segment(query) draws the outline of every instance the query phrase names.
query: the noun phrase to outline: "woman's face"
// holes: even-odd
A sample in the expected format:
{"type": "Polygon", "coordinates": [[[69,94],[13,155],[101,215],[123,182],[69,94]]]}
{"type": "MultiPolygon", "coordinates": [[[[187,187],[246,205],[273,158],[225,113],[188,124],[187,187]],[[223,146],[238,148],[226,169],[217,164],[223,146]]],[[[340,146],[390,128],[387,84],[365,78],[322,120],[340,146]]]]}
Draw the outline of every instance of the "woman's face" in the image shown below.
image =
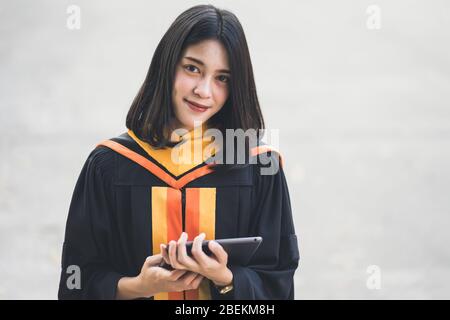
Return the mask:
{"type": "Polygon", "coordinates": [[[230,75],[227,55],[226,50],[220,42],[216,40],[206,40],[197,44],[187,47],[183,54],[176,68],[172,97],[176,119],[174,119],[174,129],[183,128],[191,130],[197,125],[205,123],[215,114],[221,110],[229,95],[229,79],[230,75]]]}

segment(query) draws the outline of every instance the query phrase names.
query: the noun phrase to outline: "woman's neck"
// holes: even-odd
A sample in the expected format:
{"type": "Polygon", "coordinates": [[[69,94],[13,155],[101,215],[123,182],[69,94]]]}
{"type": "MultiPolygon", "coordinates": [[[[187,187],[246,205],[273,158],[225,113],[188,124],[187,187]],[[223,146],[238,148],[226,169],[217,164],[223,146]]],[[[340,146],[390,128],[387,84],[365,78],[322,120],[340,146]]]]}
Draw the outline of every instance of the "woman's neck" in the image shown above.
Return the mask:
{"type": "MultiPolygon", "coordinates": [[[[196,127],[194,127],[190,128],[183,125],[177,120],[179,119],[174,118],[165,129],[165,135],[168,136],[170,141],[173,142],[178,142],[180,141],[180,137],[183,136],[188,133],[193,133],[194,129],[196,129],[196,127]],[[176,130],[183,130],[184,134],[174,134],[172,133],[176,130]]],[[[202,124],[202,129],[206,128],[206,124],[202,124]]],[[[203,132],[200,134],[202,135],[205,133],[203,132]]]]}

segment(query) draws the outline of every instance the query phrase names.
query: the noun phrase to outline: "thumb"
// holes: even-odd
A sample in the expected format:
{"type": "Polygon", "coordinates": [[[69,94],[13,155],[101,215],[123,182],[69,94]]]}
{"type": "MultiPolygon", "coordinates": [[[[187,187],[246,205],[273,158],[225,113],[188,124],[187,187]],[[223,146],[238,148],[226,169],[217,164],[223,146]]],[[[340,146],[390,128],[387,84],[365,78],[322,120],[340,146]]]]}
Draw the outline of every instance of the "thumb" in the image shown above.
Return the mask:
{"type": "Polygon", "coordinates": [[[226,264],[228,260],[228,255],[221,245],[215,241],[211,240],[213,241],[209,241],[209,247],[210,251],[214,254],[219,262],[219,263],[224,264],[226,264]]]}
{"type": "Polygon", "coordinates": [[[161,263],[162,259],[162,255],[160,254],[154,254],[156,255],[148,256],[146,259],[144,264],[147,266],[152,266],[159,265],[161,263]]]}

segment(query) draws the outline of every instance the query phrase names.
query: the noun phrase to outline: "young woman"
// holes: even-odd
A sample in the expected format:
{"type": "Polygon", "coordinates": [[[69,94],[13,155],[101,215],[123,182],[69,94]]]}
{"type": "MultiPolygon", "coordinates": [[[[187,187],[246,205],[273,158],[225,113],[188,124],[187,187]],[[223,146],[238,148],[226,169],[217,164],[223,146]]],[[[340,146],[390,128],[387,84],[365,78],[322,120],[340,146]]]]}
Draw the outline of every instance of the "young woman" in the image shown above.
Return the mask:
{"type": "Polygon", "coordinates": [[[59,299],[294,299],[293,277],[299,261],[299,254],[292,216],[288,189],[281,162],[274,174],[261,174],[268,165],[259,158],[264,155],[273,162],[282,158],[274,150],[262,144],[257,134],[255,145],[246,139],[244,163],[221,161],[218,155],[235,161],[235,138],[227,138],[226,129],[261,130],[264,124],[257,97],[249,52],[242,27],[234,13],[207,5],[199,5],[186,10],[175,20],[158,45],[145,80],[132,104],[126,119],[128,132],[99,144],[90,154],[83,168],[75,188],[69,211],[63,248],[61,276],[58,295],[59,299]],[[205,240],[245,237],[260,236],[264,240],[247,265],[229,264],[227,253],[218,242],[209,241],[210,256],[202,251],[201,242],[205,240]],[[223,135],[223,144],[217,137],[212,144],[210,136],[196,133],[214,129],[223,135]],[[184,161],[174,161],[174,151],[184,145],[184,161]],[[193,239],[192,256],[187,256],[185,243],[193,239]],[[231,140],[233,149],[226,148],[231,140]]]}

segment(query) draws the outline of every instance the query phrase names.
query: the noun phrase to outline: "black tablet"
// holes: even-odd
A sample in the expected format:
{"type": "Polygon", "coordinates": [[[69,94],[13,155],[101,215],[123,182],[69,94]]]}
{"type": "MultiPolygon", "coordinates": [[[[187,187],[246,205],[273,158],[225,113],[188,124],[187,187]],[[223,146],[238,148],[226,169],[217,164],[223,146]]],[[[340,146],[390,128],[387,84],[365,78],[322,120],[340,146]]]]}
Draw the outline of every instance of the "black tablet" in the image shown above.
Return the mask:
{"type": "MultiPolygon", "coordinates": [[[[213,239],[217,242],[224,248],[228,255],[228,265],[239,265],[246,266],[258,248],[262,241],[262,237],[245,237],[243,238],[213,239]]],[[[202,243],[202,250],[208,255],[212,255],[208,247],[209,240],[204,240],[202,243]]],[[[187,241],[186,246],[187,254],[191,257],[192,241],[187,241]]],[[[163,262],[161,266],[165,265],[163,262]]]]}

